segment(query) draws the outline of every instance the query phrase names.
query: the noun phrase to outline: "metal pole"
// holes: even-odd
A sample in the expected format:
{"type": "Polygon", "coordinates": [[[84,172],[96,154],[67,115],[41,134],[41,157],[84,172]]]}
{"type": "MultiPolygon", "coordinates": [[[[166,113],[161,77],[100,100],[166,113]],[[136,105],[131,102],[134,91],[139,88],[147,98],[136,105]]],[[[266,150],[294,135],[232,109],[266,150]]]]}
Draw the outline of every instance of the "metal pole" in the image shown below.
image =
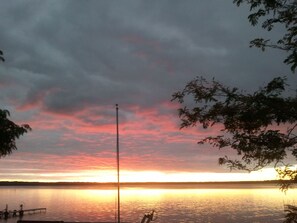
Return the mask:
{"type": "Polygon", "coordinates": [[[116,145],[117,153],[117,181],[118,197],[118,215],[117,220],[118,218],[118,223],[120,223],[120,177],[119,160],[119,127],[118,110],[118,104],[116,104],[116,126],[117,138],[116,142],[117,141],[116,145]]]}

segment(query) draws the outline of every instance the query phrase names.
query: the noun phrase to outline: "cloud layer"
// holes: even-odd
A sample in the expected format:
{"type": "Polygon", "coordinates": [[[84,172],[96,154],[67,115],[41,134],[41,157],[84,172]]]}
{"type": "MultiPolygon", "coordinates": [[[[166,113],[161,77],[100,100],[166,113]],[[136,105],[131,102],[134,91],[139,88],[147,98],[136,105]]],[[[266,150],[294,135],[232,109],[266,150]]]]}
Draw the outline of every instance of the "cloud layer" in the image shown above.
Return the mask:
{"type": "MultiPolygon", "coordinates": [[[[122,168],[132,171],[151,170],[161,171],[224,172],[225,170],[217,165],[217,157],[225,153],[206,146],[202,147],[195,144],[200,138],[215,133],[216,129],[202,131],[200,127],[193,129],[180,130],[176,104],[170,101],[172,93],[183,88],[185,84],[196,76],[214,77],[228,85],[235,86],[248,90],[253,90],[268,82],[273,76],[288,75],[289,83],[297,80],[282,63],[284,56],[281,52],[270,50],[264,53],[248,47],[250,40],[261,35],[268,35],[258,27],[251,27],[247,19],[248,9],[244,7],[238,8],[230,2],[189,0],[185,1],[94,1],[44,0],[8,1],[0,0],[0,49],[4,51],[6,62],[0,65],[0,99],[1,107],[11,110],[13,120],[19,123],[28,123],[33,128],[32,132],[18,140],[19,150],[9,157],[0,160],[0,169],[12,176],[22,177],[20,173],[36,175],[37,179],[43,177],[39,174],[50,173],[103,170],[115,168],[115,103],[120,105],[121,156],[122,168]]],[[[271,38],[278,36],[279,31],[268,33],[271,38]]]]}

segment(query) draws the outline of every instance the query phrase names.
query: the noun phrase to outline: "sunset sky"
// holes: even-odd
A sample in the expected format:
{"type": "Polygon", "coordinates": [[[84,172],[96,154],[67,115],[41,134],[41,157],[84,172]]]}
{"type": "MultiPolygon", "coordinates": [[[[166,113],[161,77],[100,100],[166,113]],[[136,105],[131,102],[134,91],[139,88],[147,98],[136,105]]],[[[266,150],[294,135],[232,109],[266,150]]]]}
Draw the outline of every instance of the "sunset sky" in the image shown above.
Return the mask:
{"type": "Polygon", "coordinates": [[[152,0],[148,1],[134,0],[111,1],[29,0],[0,0],[0,49],[4,52],[5,62],[0,64],[0,104],[2,109],[8,109],[11,113],[11,119],[19,124],[28,123],[34,130],[17,140],[18,150],[11,155],[0,159],[0,180],[53,181],[116,181],[116,147],[115,104],[119,104],[120,140],[120,164],[122,181],[208,181],[266,179],[272,179],[276,174],[269,169],[258,173],[249,174],[238,172],[231,172],[225,167],[218,165],[218,157],[233,153],[229,150],[218,150],[208,145],[197,145],[198,139],[218,133],[218,128],[203,130],[201,126],[179,130],[180,121],[177,114],[178,104],[171,101],[171,96],[175,91],[182,90],[186,83],[198,76],[203,76],[209,79],[214,78],[230,86],[235,86],[248,91],[256,90],[277,76],[288,76],[288,83],[296,83],[296,74],[291,73],[289,67],[282,64],[286,54],[276,50],[268,50],[264,52],[254,48],[249,48],[249,41],[256,37],[262,36],[272,38],[280,36],[282,30],[276,29],[268,34],[259,27],[251,27],[247,18],[249,11],[248,7],[237,7],[232,0],[225,1],[213,0],[152,0]]]}

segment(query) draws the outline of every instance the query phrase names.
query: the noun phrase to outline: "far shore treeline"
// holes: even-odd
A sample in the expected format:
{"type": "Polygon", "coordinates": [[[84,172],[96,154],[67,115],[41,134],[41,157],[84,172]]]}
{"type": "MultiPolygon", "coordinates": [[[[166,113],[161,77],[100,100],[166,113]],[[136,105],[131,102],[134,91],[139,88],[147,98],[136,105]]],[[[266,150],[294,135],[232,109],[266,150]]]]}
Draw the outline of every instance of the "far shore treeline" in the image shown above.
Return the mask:
{"type": "MultiPolygon", "coordinates": [[[[284,181],[276,180],[270,180],[266,181],[251,181],[219,182],[124,182],[120,183],[122,188],[127,188],[131,187],[136,188],[155,188],[173,189],[202,188],[206,188],[204,189],[213,188],[236,188],[269,187],[279,186],[284,181]]],[[[24,187],[29,186],[34,186],[47,187],[45,186],[54,187],[66,187],[97,188],[112,189],[117,187],[117,183],[111,182],[51,182],[36,182],[14,181],[0,181],[0,186],[20,186],[24,187]]]]}

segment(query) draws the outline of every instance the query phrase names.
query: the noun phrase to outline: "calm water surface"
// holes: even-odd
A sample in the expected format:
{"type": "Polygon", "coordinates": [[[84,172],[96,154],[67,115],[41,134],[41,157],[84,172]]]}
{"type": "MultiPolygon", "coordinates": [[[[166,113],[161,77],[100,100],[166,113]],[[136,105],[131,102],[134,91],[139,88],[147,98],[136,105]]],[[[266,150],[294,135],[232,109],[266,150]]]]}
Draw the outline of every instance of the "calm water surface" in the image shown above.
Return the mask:
{"type": "MultiPolygon", "coordinates": [[[[285,194],[280,191],[277,187],[263,187],[260,186],[251,188],[244,187],[238,188],[213,188],[209,189],[205,188],[169,189],[125,188],[121,190],[121,215],[122,221],[131,222],[140,222],[144,214],[153,209],[157,210],[157,216],[156,223],[171,222],[181,222],[236,223],[251,223],[282,222],[284,217],[284,204],[295,204],[294,199],[297,194],[296,190],[291,190],[285,194]]],[[[9,210],[18,209],[20,204],[24,204],[24,209],[47,207],[46,213],[27,214],[22,219],[42,220],[77,221],[114,221],[116,213],[116,190],[100,188],[60,187],[11,187],[0,187],[0,210],[5,208],[6,203],[9,205],[9,210]]],[[[16,222],[19,218],[11,218],[7,220],[0,219],[0,223],[9,223],[16,222]]]]}

